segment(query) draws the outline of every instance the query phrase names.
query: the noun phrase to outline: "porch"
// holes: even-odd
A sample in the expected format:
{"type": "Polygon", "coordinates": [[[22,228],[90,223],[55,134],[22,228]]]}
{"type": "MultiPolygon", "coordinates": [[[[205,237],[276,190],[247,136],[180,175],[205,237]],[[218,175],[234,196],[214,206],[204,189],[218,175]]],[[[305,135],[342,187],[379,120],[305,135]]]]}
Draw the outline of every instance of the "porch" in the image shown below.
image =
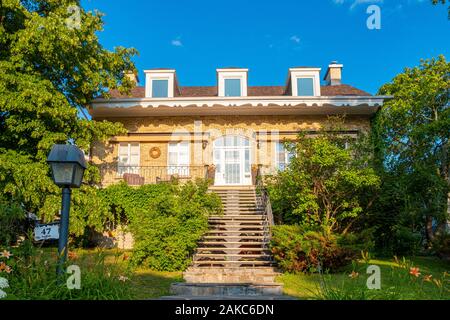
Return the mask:
{"type": "Polygon", "coordinates": [[[177,181],[181,182],[194,181],[198,179],[207,179],[211,181],[214,186],[246,186],[256,185],[258,177],[270,173],[269,166],[257,165],[252,165],[251,170],[250,179],[242,180],[236,180],[236,168],[231,167],[232,170],[227,171],[223,174],[215,165],[163,166],[119,166],[112,164],[103,164],[98,166],[101,178],[101,186],[104,187],[124,181],[129,185],[138,186],[149,184],[156,184],[177,181]],[[217,178],[218,173],[222,175],[220,179],[217,178]]]}

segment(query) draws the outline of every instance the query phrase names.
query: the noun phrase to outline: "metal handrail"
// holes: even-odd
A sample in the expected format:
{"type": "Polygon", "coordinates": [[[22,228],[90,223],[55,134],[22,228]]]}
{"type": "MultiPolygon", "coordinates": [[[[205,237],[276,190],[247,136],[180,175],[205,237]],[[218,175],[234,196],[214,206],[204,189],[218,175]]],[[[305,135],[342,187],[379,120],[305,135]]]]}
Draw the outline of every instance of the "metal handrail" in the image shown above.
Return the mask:
{"type": "Polygon", "coordinates": [[[208,170],[206,166],[200,165],[171,166],[167,165],[161,166],[120,166],[117,164],[112,163],[110,164],[104,164],[98,165],[100,172],[102,181],[102,185],[108,185],[116,183],[120,180],[124,179],[125,175],[129,175],[136,176],[139,181],[139,177],[143,180],[143,184],[153,184],[161,182],[170,181],[177,179],[185,181],[200,178],[204,179],[207,175],[208,170]]]}
{"type": "Polygon", "coordinates": [[[259,164],[256,177],[256,188],[260,195],[260,204],[264,209],[264,233],[265,239],[270,241],[271,237],[271,227],[275,224],[269,195],[265,187],[263,182],[261,168],[259,164]]]}

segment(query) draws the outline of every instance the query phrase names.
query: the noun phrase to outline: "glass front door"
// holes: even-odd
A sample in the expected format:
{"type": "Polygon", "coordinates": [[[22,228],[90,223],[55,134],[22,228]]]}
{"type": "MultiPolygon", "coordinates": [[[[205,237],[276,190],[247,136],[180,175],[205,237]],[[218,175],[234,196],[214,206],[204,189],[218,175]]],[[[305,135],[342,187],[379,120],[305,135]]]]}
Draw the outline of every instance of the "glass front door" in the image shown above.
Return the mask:
{"type": "Polygon", "coordinates": [[[214,163],[216,167],[215,185],[247,185],[251,184],[250,159],[250,149],[248,141],[242,138],[236,139],[232,139],[228,136],[216,141],[214,149],[214,163]],[[232,144],[226,142],[232,141],[232,144]]]}

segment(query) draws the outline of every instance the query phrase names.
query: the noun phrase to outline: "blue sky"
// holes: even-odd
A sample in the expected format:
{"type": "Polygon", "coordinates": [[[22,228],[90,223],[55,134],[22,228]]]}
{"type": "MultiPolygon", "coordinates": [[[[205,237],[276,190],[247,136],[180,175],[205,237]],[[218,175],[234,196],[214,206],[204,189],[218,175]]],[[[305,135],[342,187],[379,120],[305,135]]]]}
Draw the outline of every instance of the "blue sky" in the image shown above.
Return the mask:
{"type": "Polygon", "coordinates": [[[166,67],[175,69],[181,86],[216,84],[216,67],[235,66],[250,68],[249,85],[285,85],[288,67],[307,65],[321,67],[323,76],[330,61],[336,60],[344,64],[343,81],[374,94],[383,83],[389,81],[406,67],[418,65],[421,58],[428,58],[443,54],[449,59],[450,43],[450,22],[447,18],[447,5],[432,6],[430,0],[281,0],[274,1],[260,0],[193,0],[189,1],[139,0],[82,0],[83,7],[88,10],[97,9],[105,14],[104,32],[99,33],[101,43],[108,49],[118,46],[135,47],[141,54],[135,58],[142,85],[144,68],[166,67]],[[381,30],[369,30],[365,24],[369,14],[365,13],[370,4],[377,4],[381,9],[381,30]]]}

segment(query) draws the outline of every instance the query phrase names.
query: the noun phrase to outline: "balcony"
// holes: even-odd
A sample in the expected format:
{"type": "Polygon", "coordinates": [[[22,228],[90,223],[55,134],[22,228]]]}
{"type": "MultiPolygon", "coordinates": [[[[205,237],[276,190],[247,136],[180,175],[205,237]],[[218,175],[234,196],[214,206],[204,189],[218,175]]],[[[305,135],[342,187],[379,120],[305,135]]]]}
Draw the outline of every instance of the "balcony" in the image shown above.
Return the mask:
{"type": "Polygon", "coordinates": [[[138,186],[148,184],[153,184],[169,182],[177,180],[181,182],[190,180],[194,181],[199,178],[203,179],[208,178],[213,178],[213,175],[207,165],[203,166],[119,166],[112,164],[104,164],[98,166],[101,174],[101,184],[103,188],[123,181],[132,186],[138,186]]]}

